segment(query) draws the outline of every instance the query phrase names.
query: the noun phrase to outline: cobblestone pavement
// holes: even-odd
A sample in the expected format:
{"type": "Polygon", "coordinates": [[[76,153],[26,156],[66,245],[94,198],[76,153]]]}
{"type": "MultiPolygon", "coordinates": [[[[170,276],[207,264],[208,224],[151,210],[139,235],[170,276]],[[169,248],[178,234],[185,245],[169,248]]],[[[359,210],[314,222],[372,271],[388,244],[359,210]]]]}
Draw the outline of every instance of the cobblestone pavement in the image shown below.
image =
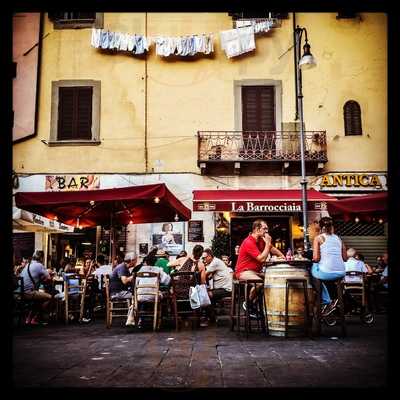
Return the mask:
{"type": "Polygon", "coordinates": [[[110,329],[105,328],[103,321],[82,325],[73,324],[66,326],[60,324],[35,327],[23,327],[15,330],[13,338],[13,384],[17,387],[85,387],[208,388],[227,388],[236,387],[267,388],[332,387],[379,388],[386,387],[387,362],[387,315],[377,315],[374,326],[364,326],[356,316],[347,320],[348,337],[344,339],[339,338],[339,327],[324,327],[319,339],[266,337],[254,332],[248,339],[230,331],[227,325],[192,330],[188,327],[178,332],[173,329],[153,333],[152,331],[136,332],[117,324],[110,329]]]}

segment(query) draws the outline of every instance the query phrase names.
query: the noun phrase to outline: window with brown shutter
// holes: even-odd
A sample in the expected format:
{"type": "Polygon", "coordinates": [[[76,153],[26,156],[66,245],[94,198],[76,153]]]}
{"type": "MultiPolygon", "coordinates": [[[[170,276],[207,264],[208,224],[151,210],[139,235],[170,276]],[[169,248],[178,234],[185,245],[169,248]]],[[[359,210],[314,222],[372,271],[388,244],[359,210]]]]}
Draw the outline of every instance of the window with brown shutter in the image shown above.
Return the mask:
{"type": "Polygon", "coordinates": [[[77,86],[73,87],[59,87],[58,115],[57,140],[88,140],[92,139],[92,107],[93,87],[89,86],[77,86]]]}
{"type": "Polygon", "coordinates": [[[275,86],[242,86],[242,125],[243,131],[275,131],[275,86]]]}
{"type": "Polygon", "coordinates": [[[346,102],[343,109],[344,113],[344,118],[345,134],[346,136],[351,135],[362,135],[361,112],[360,105],[355,101],[351,100],[346,102]]]}
{"type": "Polygon", "coordinates": [[[51,12],[47,14],[49,18],[53,23],[54,29],[64,29],[87,28],[103,28],[103,13],[89,12],[51,12]]]}
{"type": "Polygon", "coordinates": [[[276,128],[275,115],[275,86],[242,86],[242,124],[244,147],[244,151],[254,152],[263,159],[265,151],[275,149],[275,132],[276,128]]]}

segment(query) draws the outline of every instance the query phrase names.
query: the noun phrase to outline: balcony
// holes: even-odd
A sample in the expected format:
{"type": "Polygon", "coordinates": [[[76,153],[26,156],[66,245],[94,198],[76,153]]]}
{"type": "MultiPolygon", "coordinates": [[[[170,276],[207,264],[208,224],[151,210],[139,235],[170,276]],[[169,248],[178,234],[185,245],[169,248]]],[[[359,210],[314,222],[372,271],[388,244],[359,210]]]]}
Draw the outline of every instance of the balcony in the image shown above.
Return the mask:
{"type": "MultiPolygon", "coordinates": [[[[198,164],[203,174],[219,174],[224,173],[264,175],[266,166],[269,174],[299,174],[301,157],[299,132],[294,131],[198,131],[198,164]]],[[[305,161],[308,174],[315,173],[322,169],[327,160],[326,131],[305,131],[305,161]]]]}

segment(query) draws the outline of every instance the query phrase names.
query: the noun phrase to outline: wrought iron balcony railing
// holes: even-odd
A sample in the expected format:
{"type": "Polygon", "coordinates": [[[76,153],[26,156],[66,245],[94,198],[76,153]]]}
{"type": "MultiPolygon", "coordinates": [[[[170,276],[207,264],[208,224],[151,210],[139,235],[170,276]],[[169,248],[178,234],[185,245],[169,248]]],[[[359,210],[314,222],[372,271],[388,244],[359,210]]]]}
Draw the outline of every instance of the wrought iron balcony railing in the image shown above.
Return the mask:
{"type": "MultiPolygon", "coordinates": [[[[300,133],[296,131],[198,131],[198,162],[219,161],[297,161],[301,160],[300,140],[300,133]]],[[[323,162],[327,162],[326,131],[305,131],[305,161],[323,162]]]]}

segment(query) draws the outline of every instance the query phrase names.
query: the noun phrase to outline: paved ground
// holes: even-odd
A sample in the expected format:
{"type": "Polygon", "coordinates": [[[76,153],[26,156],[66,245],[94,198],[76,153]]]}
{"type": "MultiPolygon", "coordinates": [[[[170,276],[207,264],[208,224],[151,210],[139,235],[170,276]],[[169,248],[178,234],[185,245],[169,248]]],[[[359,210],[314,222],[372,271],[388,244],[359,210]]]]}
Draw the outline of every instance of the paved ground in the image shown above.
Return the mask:
{"type": "Polygon", "coordinates": [[[247,340],[230,331],[228,326],[210,327],[192,331],[189,327],[177,333],[172,329],[154,333],[129,331],[123,326],[114,326],[108,330],[101,321],[85,325],[52,325],[37,327],[23,327],[15,331],[13,346],[13,384],[18,387],[129,387],[188,388],[211,387],[215,388],[244,387],[260,388],[269,387],[334,387],[379,388],[386,387],[387,359],[387,328],[385,315],[378,315],[374,326],[364,326],[356,316],[348,320],[348,338],[338,340],[339,329],[335,327],[324,327],[320,339],[264,337],[260,334],[252,334],[247,340]]]}

